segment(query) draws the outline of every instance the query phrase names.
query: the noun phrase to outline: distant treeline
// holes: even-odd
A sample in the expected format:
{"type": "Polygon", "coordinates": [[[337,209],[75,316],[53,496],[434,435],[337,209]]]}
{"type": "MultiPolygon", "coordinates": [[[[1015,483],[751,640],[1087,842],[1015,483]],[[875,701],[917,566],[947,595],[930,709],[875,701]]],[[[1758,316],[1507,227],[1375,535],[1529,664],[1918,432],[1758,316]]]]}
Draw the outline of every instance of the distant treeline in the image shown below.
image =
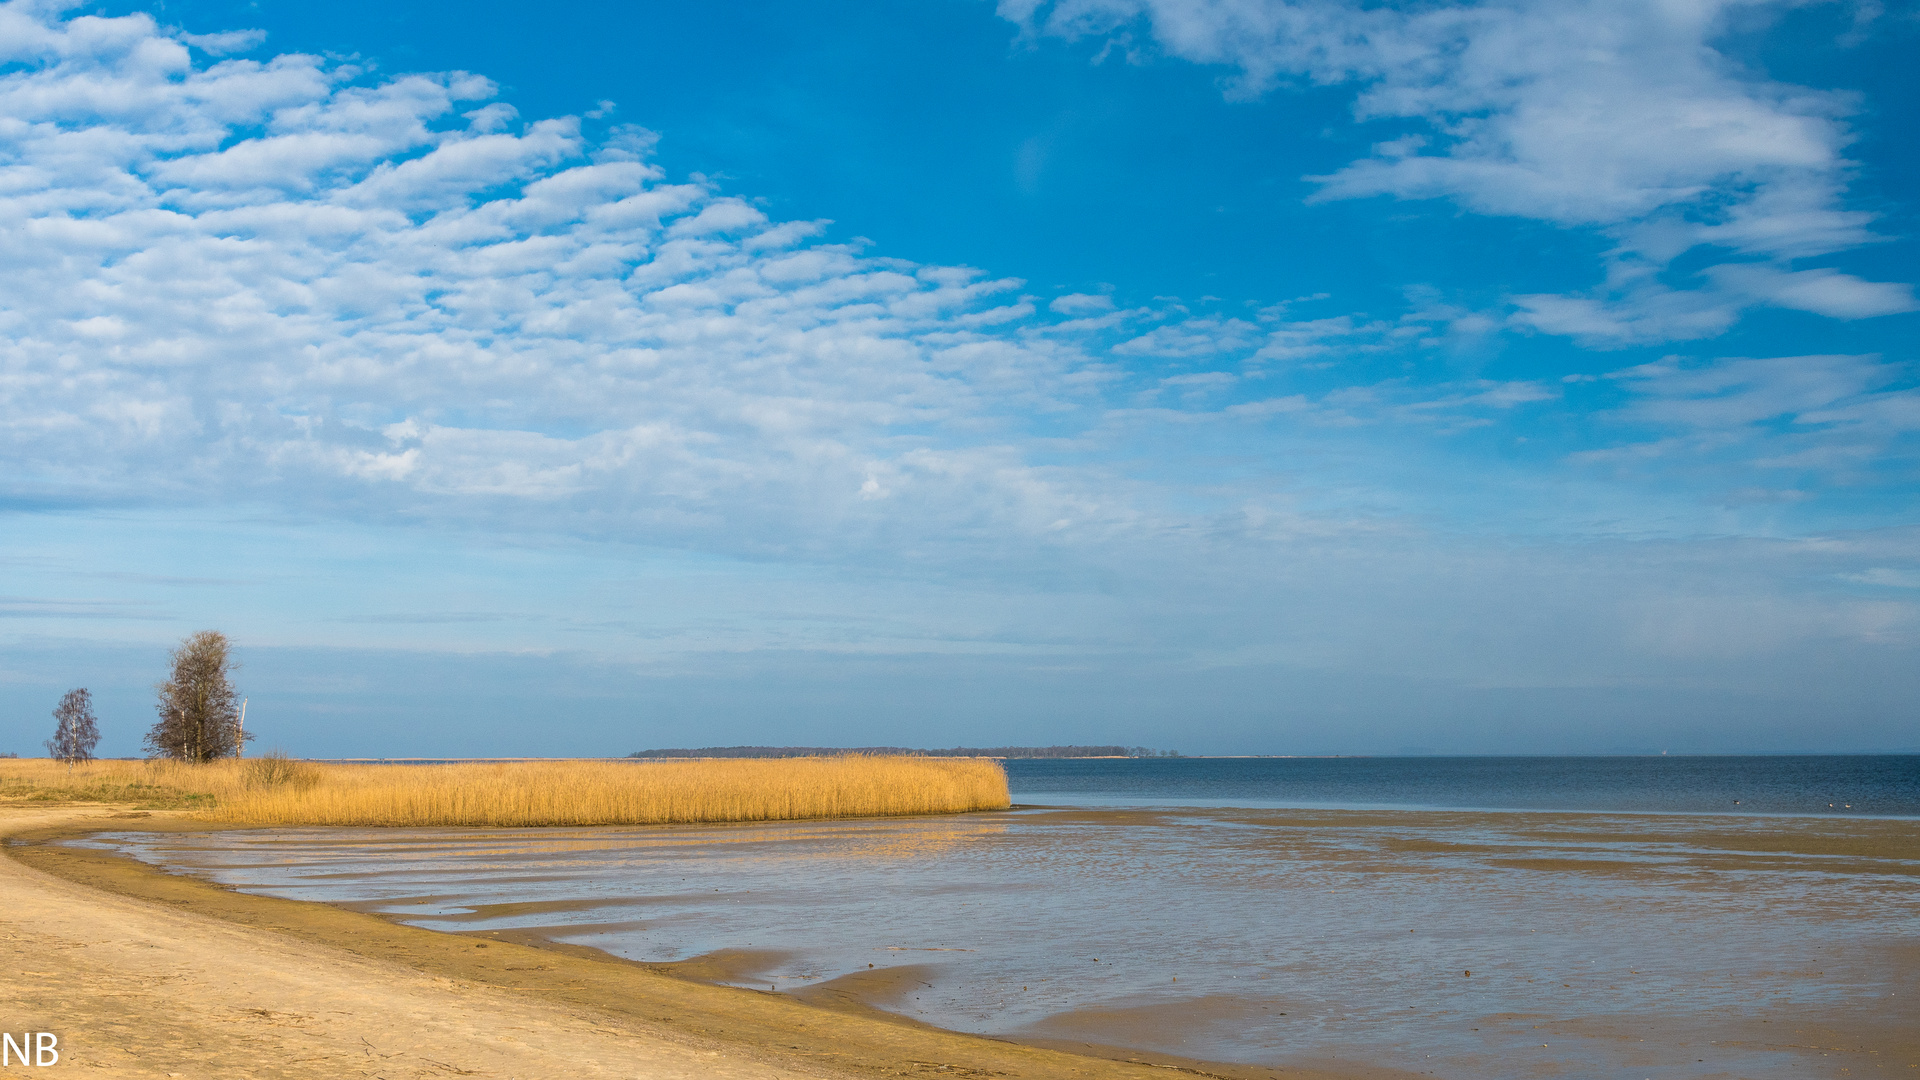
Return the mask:
{"type": "Polygon", "coordinates": [[[976,757],[1030,759],[1111,757],[1179,757],[1178,752],[1114,745],[1068,745],[1041,747],[957,747],[945,749],[917,749],[881,746],[863,747],[787,747],[747,746],[644,750],[627,755],[632,758],[776,758],[857,755],[910,755],[932,757],[976,757]]]}

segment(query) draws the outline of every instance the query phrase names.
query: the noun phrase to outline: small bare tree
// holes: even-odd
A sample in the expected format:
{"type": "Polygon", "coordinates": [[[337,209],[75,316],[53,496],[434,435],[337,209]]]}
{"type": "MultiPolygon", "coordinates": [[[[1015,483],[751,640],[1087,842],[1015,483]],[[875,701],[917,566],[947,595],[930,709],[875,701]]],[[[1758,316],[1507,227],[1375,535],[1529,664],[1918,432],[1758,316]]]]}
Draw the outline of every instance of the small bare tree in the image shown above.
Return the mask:
{"type": "Polygon", "coordinates": [[[233,669],[228,638],[215,631],[201,631],[188,637],[171,653],[172,677],[156,686],[158,721],[144,740],[152,755],[199,763],[239,755],[246,736],[240,726],[239,695],[230,678],[233,669]]]}
{"type": "Polygon", "coordinates": [[[77,688],[66,693],[52,714],[58,723],[53,738],[44,744],[53,758],[64,762],[71,768],[74,764],[91,760],[93,750],[100,738],[97,720],[92,707],[90,691],[85,688],[77,688]]]}

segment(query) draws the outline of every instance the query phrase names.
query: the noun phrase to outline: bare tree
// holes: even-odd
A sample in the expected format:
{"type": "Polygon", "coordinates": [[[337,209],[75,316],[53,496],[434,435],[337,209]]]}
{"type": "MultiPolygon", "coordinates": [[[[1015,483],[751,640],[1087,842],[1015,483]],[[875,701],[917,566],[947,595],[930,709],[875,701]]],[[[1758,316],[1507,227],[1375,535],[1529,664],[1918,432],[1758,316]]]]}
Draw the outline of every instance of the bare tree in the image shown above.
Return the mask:
{"type": "Polygon", "coordinates": [[[215,631],[201,631],[188,637],[171,653],[172,677],[156,686],[158,721],[144,740],[151,754],[192,762],[206,762],[221,758],[239,756],[246,735],[240,727],[239,694],[231,681],[232,664],[228,638],[215,631]]]}
{"type": "Polygon", "coordinates": [[[92,760],[92,752],[100,738],[97,720],[92,707],[90,691],[84,687],[68,691],[52,713],[58,724],[53,738],[44,743],[51,756],[69,765],[92,760]]]}

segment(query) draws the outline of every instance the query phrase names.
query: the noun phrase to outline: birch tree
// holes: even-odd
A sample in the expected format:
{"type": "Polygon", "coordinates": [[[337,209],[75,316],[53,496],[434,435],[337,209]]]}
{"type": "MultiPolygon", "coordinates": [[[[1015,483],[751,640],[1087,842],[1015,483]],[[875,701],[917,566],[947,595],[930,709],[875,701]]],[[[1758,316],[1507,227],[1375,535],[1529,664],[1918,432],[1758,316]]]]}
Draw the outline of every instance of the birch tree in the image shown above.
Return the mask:
{"type": "Polygon", "coordinates": [[[151,755],[198,763],[239,756],[246,735],[240,727],[239,696],[231,677],[233,667],[228,639],[222,633],[208,630],[190,635],[171,654],[171,677],[156,686],[158,721],[144,740],[151,755]]]}
{"type": "Polygon", "coordinates": [[[58,723],[53,737],[44,744],[53,758],[64,762],[71,768],[74,764],[91,760],[93,750],[100,738],[97,720],[92,707],[90,691],[85,688],[77,688],[66,693],[52,714],[58,723]]]}

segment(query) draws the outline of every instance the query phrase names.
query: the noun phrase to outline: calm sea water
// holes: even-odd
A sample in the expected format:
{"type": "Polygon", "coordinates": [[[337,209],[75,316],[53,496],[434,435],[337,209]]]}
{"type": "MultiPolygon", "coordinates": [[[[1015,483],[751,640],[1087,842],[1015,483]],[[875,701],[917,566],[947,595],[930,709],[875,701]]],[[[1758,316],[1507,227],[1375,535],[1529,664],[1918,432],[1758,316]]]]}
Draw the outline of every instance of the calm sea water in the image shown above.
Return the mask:
{"type": "Polygon", "coordinates": [[[1098,1043],[1221,1061],[1343,1069],[1357,1064],[1468,1078],[1852,1077],[1920,1066],[1920,834],[1914,812],[1914,759],[1692,759],[1272,759],[1009,763],[1018,800],[1037,808],[951,817],[699,827],[481,830],[270,829],[191,834],[110,834],[89,842],[253,892],[350,905],[432,929],[469,934],[528,932],[654,963],[718,956],[722,981],[806,995],[843,994],[943,1027],[1013,1038],[1098,1043]]]}
{"type": "Polygon", "coordinates": [[[1806,814],[1920,817],[1920,755],[1860,755],[1854,756],[1268,758],[1170,758],[1118,760],[1018,760],[1005,763],[1016,801],[1083,805],[1212,805],[1333,808],[1541,809],[1622,812],[1806,814]]]}

